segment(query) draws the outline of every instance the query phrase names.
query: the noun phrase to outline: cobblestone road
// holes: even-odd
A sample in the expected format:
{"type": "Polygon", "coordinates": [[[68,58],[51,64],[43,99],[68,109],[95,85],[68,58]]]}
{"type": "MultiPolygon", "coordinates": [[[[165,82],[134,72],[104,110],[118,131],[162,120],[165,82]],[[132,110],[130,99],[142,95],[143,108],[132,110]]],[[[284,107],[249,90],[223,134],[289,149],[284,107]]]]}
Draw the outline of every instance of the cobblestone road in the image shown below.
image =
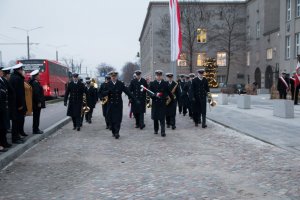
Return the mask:
{"type": "Polygon", "coordinates": [[[74,199],[163,199],[237,200],[246,199],[265,200],[300,199],[300,156],[266,144],[212,123],[208,123],[208,129],[195,128],[192,122],[186,117],[178,116],[177,131],[167,130],[167,137],[163,138],[153,134],[153,126],[148,113],[146,117],[146,129],[142,131],[133,128],[133,120],[128,118],[128,111],[126,106],[124,116],[120,140],[115,140],[108,131],[104,130],[105,125],[98,107],[95,112],[94,121],[92,125],[85,124],[81,132],[74,132],[70,123],[51,137],[41,142],[18,159],[0,173],[0,199],[6,200],[29,199],[27,200],[74,199]]]}

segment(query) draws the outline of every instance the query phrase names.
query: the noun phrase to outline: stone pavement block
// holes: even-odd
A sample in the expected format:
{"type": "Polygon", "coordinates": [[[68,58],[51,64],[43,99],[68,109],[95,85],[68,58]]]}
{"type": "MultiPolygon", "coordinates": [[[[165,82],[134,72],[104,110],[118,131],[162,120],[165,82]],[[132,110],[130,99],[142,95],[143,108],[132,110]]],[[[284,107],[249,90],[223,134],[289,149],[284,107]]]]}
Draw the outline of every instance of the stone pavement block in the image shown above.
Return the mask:
{"type": "Polygon", "coordinates": [[[221,105],[228,105],[228,101],[229,103],[228,98],[228,94],[221,93],[219,94],[218,95],[218,104],[221,105]]]}
{"type": "Polygon", "coordinates": [[[277,117],[284,118],[294,118],[294,102],[290,100],[274,100],[273,105],[273,115],[277,117]]]}
{"type": "Polygon", "coordinates": [[[249,95],[238,95],[237,98],[237,107],[241,109],[251,109],[251,96],[249,95]]]}

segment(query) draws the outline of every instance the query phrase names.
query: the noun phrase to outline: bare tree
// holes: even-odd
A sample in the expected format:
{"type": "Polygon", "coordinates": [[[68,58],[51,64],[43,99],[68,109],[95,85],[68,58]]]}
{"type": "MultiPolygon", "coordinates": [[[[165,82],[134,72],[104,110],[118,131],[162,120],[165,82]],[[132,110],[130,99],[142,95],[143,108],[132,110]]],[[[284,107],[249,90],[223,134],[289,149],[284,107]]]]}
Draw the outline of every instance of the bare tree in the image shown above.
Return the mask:
{"type": "Polygon", "coordinates": [[[127,84],[129,84],[133,77],[134,72],[139,69],[140,69],[138,64],[137,63],[127,62],[122,69],[122,75],[123,81],[127,84]]]}
{"type": "Polygon", "coordinates": [[[106,63],[102,63],[100,64],[96,67],[97,71],[99,77],[100,75],[102,78],[102,76],[107,74],[111,71],[117,70],[114,68],[114,67],[106,63]]]}
{"type": "Polygon", "coordinates": [[[220,50],[226,52],[227,56],[227,68],[226,79],[225,84],[227,85],[229,78],[230,70],[233,62],[237,62],[241,59],[243,59],[243,55],[240,55],[245,44],[243,37],[245,37],[245,28],[243,25],[245,20],[242,16],[241,10],[236,4],[229,3],[219,9],[220,18],[221,23],[215,25],[212,29],[213,34],[215,39],[214,44],[217,45],[220,50]],[[214,32],[214,30],[223,30],[220,32],[214,32]]]}
{"type": "MultiPolygon", "coordinates": [[[[194,60],[195,55],[200,49],[207,45],[206,41],[200,44],[197,40],[198,29],[207,29],[209,25],[210,15],[210,11],[206,7],[205,3],[193,0],[182,1],[180,5],[181,11],[181,19],[182,41],[182,53],[186,53],[186,59],[189,67],[189,71],[193,73],[195,66],[196,62],[194,60]]],[[[161,49],[170,49],[170,18],[168,13],[161,18],[161,27],[157,33],[161,37],[165,40],[160,44],[163,48],[161,49]]]]}
{"type": "Polygon", "coordinates": [[[80,60],[75,60],[72,58],[62,58],[62,60],[64,63],[69,69],[72,73],[79,73],[80,75],[82,66],[83,61],[82,59],[80,60]]]}

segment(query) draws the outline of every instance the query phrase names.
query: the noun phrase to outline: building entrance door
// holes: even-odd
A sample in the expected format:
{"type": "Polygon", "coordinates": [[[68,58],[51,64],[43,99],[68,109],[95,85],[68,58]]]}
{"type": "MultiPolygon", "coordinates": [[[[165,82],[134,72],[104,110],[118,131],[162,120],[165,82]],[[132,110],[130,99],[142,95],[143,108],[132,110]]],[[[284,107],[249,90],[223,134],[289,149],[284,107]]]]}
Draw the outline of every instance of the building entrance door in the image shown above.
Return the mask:
{"type": "Polygon", "coordinates": [[[273,71],[271,66],[269,66],[266,68],[265,77],[265,87],[266,89],[270,89],[272,87],[273,83],[273,71]]]}

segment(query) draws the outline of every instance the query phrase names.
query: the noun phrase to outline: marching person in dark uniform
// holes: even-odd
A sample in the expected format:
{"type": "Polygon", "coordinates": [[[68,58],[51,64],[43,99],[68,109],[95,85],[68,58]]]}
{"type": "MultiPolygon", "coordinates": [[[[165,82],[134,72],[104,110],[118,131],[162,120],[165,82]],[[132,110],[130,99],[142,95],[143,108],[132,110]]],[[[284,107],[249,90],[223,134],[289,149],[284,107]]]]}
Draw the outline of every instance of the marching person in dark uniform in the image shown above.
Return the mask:
{"type": "Polygon", "coordinates": [[[154,134],[158,134],[159,128],[159,123],[161,127],[161,136],[164,137],[166,136],[165,127],[166,110],[166,105],[167,97],[170,96],[172,101],[173,96],[172,96],[168,86],[167,82],[163,80],[163,73],[161,70],[157,70],[156,72],[155,70],[156,80],[152,82],[151,81],[149,88],[154,94],[150,93],[152,100],[152,104],[151,117],[154,122],[154,134]]]}
{"type": "Polygon", "coordinates": [[[280,99],[287,99],[287,93],[289,89],[289,80],[287,79],[285,71],[283,71],[282,74],[281,78],[280,76],[279,78],[277,86],[277,90],[279,91],[280,99]]]}
{"type": "Polygon", "coordinates": [[[93,111],[95,107],[97,102],[98,102],[97,89],[91,84],[91,80],[88,76],[86,79],[86,86],[85,90],[86,96],[87,105],[90,109],[88,113],[85,114],[85,118],[87,122],[91,124],[92,123],[92,119],[93,111]]]}
{"type": "Polygon", "coordinates": [[[104,93],[104,96],[108,96],[108,97],[107,118],[111,127],[111,129],[113,136],[118,140],[120,136],[119,133],[121,126],[122,119],[123,113],[123,105],[122,94],[123,92],[134,102],[138,104],[139,102],[134,100],[135,99],[130,92],[123,82],[119,81],[117,75],[118,77],[118,72],[113,71],[108,74],[111,76],[111,80],[107,85],[107,89],[104,93]]]}
{"type": "Polygon", "coordinates": [[[7,119],[9,110],[8,105],[8,88],[6,83],[3,77],[3,70],[2,72],[3,67],[0,67],[0,152],[4,152],[8,150],[6,148],[12,147],[11,146],[7,141],[7,136],[6,138],[7,130],[7,119]]]}
{"type": "Polygon", "coordinates": [[[179,76],[180,78],[178,82],[180,84],[178,85],[179,91],[179,96],[177,98],[179,110],[179,114],[183,113],[184,115],[184,102],[183,102],[184,100],[182,96],[183,94],[183,90],[185,83],[185,76],[186,75],[182,74],[179,76]]]}
{"type": "Polygon", "coordinates": [[[33,117],[33,134],[43,134],[43,130],[42,132],[39,128],[40,121],[40,117],[41,109],[46,108],[45,103],[44,91],[42,86],[41,86],[39,82],[40,78],[39,74],[39,70],[34,70],[34,71],[30,73],[31,77],[31,79],[29,82],[32,88],[32,99],[33,117]]]}
{"type": "Polygon", "coordinates": [[[295,87],[295,78],[296,72],[293,72],[293,76],[291,77],[290,78],[291,93],[292,99],[293,100],[295,105],[298,105],[298,101],[299,91],[300,86],[295,87]]]}
{"type": "Polygon", "coordinates": [[[146,88],[148,88],[148,86],[147,81],[143,78],[141,76],[142,72],[140,70],[136,70],[135,72],[136,78],[132,80],[129,87],[129,91],[133,94],[134,98],[136,99],[138,103],[134,102],[131,102],[131,110],[135,117],[136,121],[136,128],[138,128],[142,129],[145,127],[144,120],[144,115],[146,111],[146,91],[142,91],[141,89],[141,85],[142,85],[146,88]]]}
{"type": "Polygon", "coordinates": [[[179,96],[180,92],[179,88],[179,84],[180,83],[173,81],[173,74],[171,73],[167,73],[166,76],[168,80],[167,82],[169,90],[170,92],[171,90],[172,100],[169,96],[167,102],[166,114],[166,118],[167,128],[173,127],[172,128],[174,131],[176,128],[176,119],[177,103],[177,99],[179,96]]]}
{"type": "Polygon", "coordinates": [[[111,78],[109,75],[106,75],[105,80],[105,82],[101,84],[98,92],[99,96],[100,101],[101,100],[103,116],[105,118],[106,124],[106,129],[109,129],[110,128],[109,121],[107,117],[107,112],[108,100],[108,96],[105,96],[104,92],[108,90],[107,88],[108,86],[108,82],[110,82],[111,78]]]}
{"type": "Polygon", "coordinates": [[[194,112],[193,114],[194,118],[195,126],[198,126],[200,120],[202,115],[202,128],[206,128],[207,127],[206,122],[206,114],[207,100],[207,96],[210,91],[207,79],[203,76],[205,71],[203,69],[199,69],[201,70],[198,70],[198,77],[194,78],[192,82],[191,89],[191,95],[194,107],[194,112]]]}
{"type": "Polygon", "coordinates": [[[82,124],[81,121],[81,116],[83,104],[83,96],[85,92],[85,88],[84,84],[80,81],[79,80],[78,76],[80,76],[76,73],[74,73],[73,76],[73,81],[71,81],[68,85],[66,92],[65,91],[64,104],[66,106],[68,106],[67,115],[71,117],[72,117],[73,125],[73,130],[81,131],[80,130],[82,124]],[[69,101],[69,106],[68,103],[68,99],[69,101]]]}
{"type": "Polygon", "coordinates": [[[182,88],[181,97],[180,97],[181,99],[183,112],[183,116],[187,116],[186,115],[189,110],[190,113],[190,106],[189,93],[190,83],[190,79],[188,75],[185,75],[185,80],[183,85],[182,83],[182,88]]]}
{"type": "Polygon", "coordinates": [[[20,63],[12,67],[14,71],[11,76],[9,81],[15,92],[16,98],[15,106],[14,109],[15,115],[15,119],[12,120],[12,142],[16,144],[20,144],[25,142],[24,141],[21,137],[22,136],[26,137],[27,135],[24,131],[24,127],[25,117],[27,110],[25,95],[24,80],[25,72],[23,69],[22,65],[24,64],[20,63]]]}
{"type": "Polygon", "coordinates": [[[190,80],[188,80],[186,85],[184,86],[186,87],[185,90],[187,91],[188,95],[188,102],[189,100],[188,105],[189,116],[192,120],[194,116],[194,114],[193,116],[194,108],[194,102],[192,100],[191,92],[191,88],[192,82],[195,77],[195,74],[194,73],[190,73],[188,79],[190,80]]]}

